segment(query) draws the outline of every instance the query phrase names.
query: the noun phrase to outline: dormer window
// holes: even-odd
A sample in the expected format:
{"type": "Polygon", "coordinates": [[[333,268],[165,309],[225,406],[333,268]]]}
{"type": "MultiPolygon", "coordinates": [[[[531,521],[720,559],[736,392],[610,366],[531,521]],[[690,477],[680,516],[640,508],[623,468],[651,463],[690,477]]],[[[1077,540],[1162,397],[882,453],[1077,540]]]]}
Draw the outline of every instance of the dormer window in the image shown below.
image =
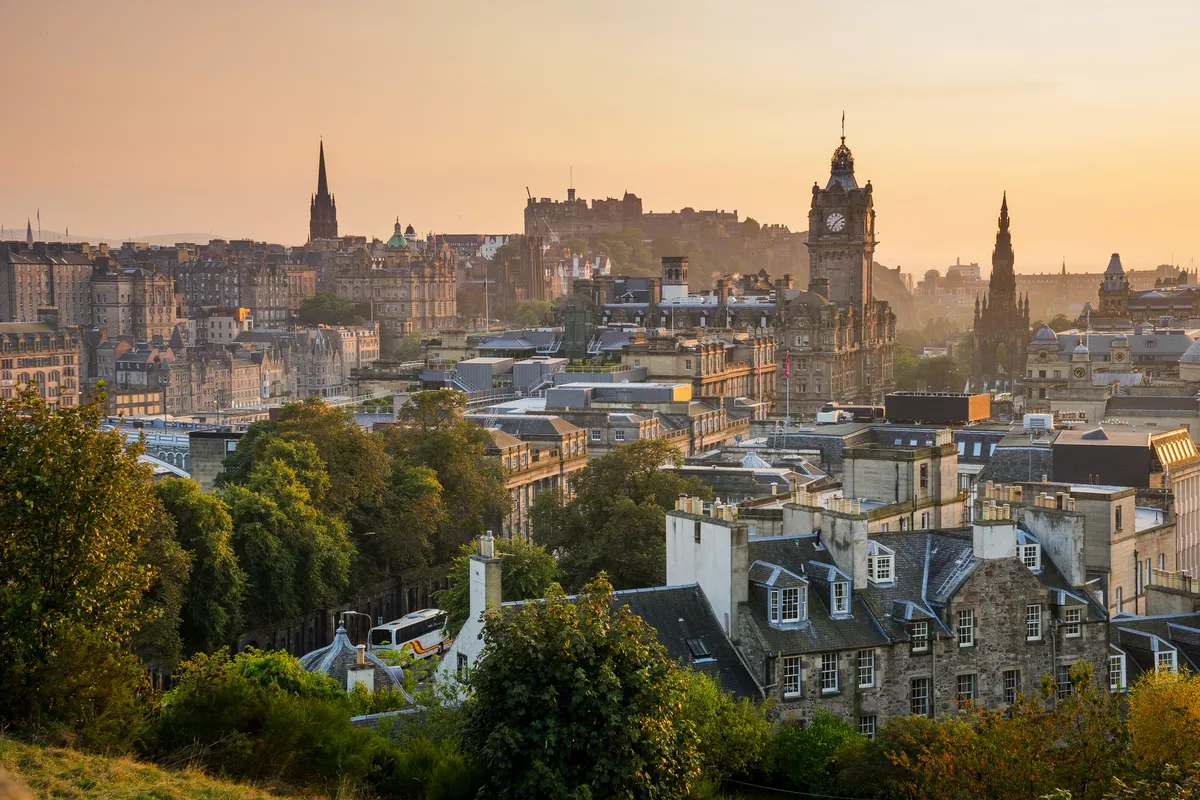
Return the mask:
{"type": "Polygon", "coordinates": [[[1155,666],[1156,672],[1160,673],[1167,672],[1175,673],[1177,666],[1177,653],[1173,650],[1164,650],[1156,653],[1155,666]]]}
{"type": "Polygon", "coordinates": [[[894,581],[895,577],[894,566],[894,551],[873,541],[868,541],[867,567],[868,577],[872,583],[885,583],[894,581]]]}
{"type": "Polygon", "coordinates": [[[1040,544],[1035,542],[1027,544],[1021,544],[1017,546],[1018,555],[1024,565],[1032,571],[1037,572],[1041,570],[1040,557],[1040,544]]]}
{"type": "Polygon", "coordinates": [[[833,615],[839,615],[848,614],[850,610],[850,595],[848,582],[844,581],[837,581],[831,584],[831,607],[833,615]]]}

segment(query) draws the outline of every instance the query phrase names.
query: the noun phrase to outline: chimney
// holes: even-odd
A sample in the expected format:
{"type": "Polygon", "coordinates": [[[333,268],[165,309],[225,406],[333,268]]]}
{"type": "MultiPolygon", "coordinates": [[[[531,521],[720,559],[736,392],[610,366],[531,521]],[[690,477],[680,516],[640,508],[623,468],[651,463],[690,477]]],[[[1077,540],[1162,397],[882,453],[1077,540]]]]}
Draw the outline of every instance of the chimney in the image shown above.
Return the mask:
{"type": "Polygon", "coordinates": [[[365,644],[360,644],[356,646],[356,664],[361,666],[366,664],[365,654],[366,648],[365,644]]]}
{"type": "Polygon", "coordinates": [[[985,518],[974,522],[973,527],[973,551],[975,557],[982,560],[1012,558],[1016,557],[1016,525],[1011,519],[999,518],[1005,514],[1003,509],[990,508],[985,514],[985,518]]]}
{"type": "Polygon", "coordinates": [[[477,619],[487,610],[499,606],[502,601],[501,562],[495,552],[495,541],[490,530],[483,536],[479,537],[477,553],[470,557],[469,579],[470,583],[469,599],[470,619],[477,619]]]}

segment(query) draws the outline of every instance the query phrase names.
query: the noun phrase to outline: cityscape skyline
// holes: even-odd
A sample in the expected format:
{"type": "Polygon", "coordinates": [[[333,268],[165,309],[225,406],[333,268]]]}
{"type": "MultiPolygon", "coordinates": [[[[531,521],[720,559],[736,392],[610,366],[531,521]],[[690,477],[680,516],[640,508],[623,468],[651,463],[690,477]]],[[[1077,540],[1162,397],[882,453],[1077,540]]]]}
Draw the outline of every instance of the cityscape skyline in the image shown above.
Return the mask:
{"type": "Polygon", "coordinates": [[[876,260],[917,274],[961,260],[988,266],[1000,194],[1009,192],[1017,271],[1099,272],[1115,250],[1132,270],[1169,262],[1192,268],[1196,247],[1182,220],[1200,213],[1200,201],[1187,190],[1200,173],[1190,146],[1200,128],[1200,112],[1177,101],[1195,67],[1183,38],[1200,11],[1180,2],[1130,17],[1115,7],[1069,3],[1039,11],[1037,26],[1016,10],[999,18],[941,3],[862,12],[768,5],[735,11],[713,4],[643,8],[620,3],[614,15],[528,3],[460,15],[450,41],[416,34],[447,27],[452,10],[363,7],[326,20],[317,5],[260,5],[239,11],[232,25],[201,10],[126,3],[100,9],[64,2],[10,9],[5,17],[16,24],[15,63],[40,63],[26,94],[31,117],[77,110],[100,119],[116,85],[125,89],[107,125],[8,126],[2,151],[9,154],[0,223],[19,231],[40,208],[45,229],[137,236],[188,231],[302,244],[319,140],[326,142],[330,185],[344,232],[386,237],[396,217],[420,231],[507,233],[520,230],[527,185],[534,196],[564,199],[571,174],[580,198],[639,194],[649,211],[720,207],[804,231],[811,181],[824,179],[843,109],[861,180],[871,179],[884,220],[876,260]],[[65,37],[73,44],[63,58],[37,60],[37,50],[65,37]],[[189,57],[223,36],[220,62],[189,57]],[[903,59],[894,39],[926,51],[921,61],[903,59]],[[318,56],[293,42],[320,34],[318,56]],[[846,30],[860,46],[845,53],[846,30]]]}

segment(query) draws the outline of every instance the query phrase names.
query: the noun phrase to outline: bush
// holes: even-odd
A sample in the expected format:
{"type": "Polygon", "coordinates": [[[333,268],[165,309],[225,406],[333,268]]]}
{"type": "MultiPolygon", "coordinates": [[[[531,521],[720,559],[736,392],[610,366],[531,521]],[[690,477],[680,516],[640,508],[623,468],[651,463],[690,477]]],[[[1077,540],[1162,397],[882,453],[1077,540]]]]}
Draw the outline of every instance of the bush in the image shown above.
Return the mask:
{"type": "Polygon", "coordinates": [[[305,672],[295,659],[283,653],[250,651],[231,658],[225,650],[211,656],[200,656],[182,666],[177,686],[163,696],[153,744],[158,757],[174,763],[189,761],[220,773],[246,778],[270,778],[306,784],[362,783],[370,773],[383,741],[372,731],[351,726],[352,703],[337,683],[326,675],[305,672]]]}
{"type": "Polygon", "coordinates": [[[809,724],[805,727],[785,726],[779,730],[772,747],[774,785],[781,788],[826,793],[832,788],[837,769],[839,752],[845,747],[861,739],[861,735],[843,720],[824,711],[817,711],[809,724]]]}

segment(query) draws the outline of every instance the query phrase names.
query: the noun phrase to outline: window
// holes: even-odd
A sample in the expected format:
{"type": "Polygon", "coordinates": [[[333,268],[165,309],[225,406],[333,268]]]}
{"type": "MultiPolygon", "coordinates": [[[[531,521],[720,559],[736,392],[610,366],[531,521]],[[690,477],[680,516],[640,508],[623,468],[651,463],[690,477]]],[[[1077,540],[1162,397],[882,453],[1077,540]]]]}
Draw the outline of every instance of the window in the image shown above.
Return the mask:
{"type": "Polygon", "coordinates": [[[958,612],[957,633],[958,643],[959,647],[969,647],[974,645],[975,619],[973,610],[961,610],[958,612]]]}
{"type": "Polygon", "coordinates": [[[456,671],[457,678],[461,681],[465,679],[468,666],[468,658],[466,654],[461,652],[457,654],[456,671]]]}
{"type": "Polygon", "coordinates": [[[915,715],[924,716],[930,716],[930,678],[917,678],[910,681],[910,712],[915,715]]]}
{"type": "Polygon", "coordinates": [[[619,429],[614,432],[614,437],[615,441],[620,442],[625,442],[625,431],[619,429]]]}
{"type": "Polygon", "coordinates": [[[1073,686],[1071,682],[1069,665],[1057,665],[1056,670],[1057,698],[1062,699],[1070,696],[1073,692],[1073,686]]]}
{"type": "Polygon", "coordinates": [[[975,698],[976,678],[975,674],[962,674],[957,677],[957,700],[959,704],[965,704],[969,702],[974,702],[975,698]]]}
{"type": "Polygon", "coordinates": [[[1117,587],[1115,590],[1115,603],[1117,612],[1119,613],[1123,611],[1122,587],[1117,587]]]}
{"type": "Polygon", "coordinates": [[[1064,622],[1065,636],[1068,638],[1080,637],[1082,629],[1082,608],[1067,608],[1064,613],[1064,622]]]}
{"type": "Polygon", "coordinates": [[[996,443],[992,443],[989,445],[989,449],[988,453],[989,457],[993,456],[996,448],[996,443]]]}
{"type": "Polygon", "coordinates": [[[796,622],[801,619],[800,610],[800,588],[786,588],[782,590],[782,622],[796,622]]]}
{"type": "Polygon", "coordinates": [[[685,370],[690,371],[692,368],[692,361],[689,359],[685,359],[684,366],[685,370]]]}
{"type": "Polygon", "coordinates": [[[1156,672],[1175,672],[1177,663],[1176,660],[1176,653],[1173,649],[1156,652],[1155,666],[1156,672]]]}
{"type": "Polygon", "coordinates": [[[1115,531],[1122,531],[1122,508],[1118,506],[1115,509],[1115,531]]]}
{"type": "Polygon", "coordinates": [[[911,623],[911,634],[912,650],[915,652],[924,652],[928,650],[929,646],[929,623],[926,621],[915,621],[911,623]]]}
{"type": "Polygon", "coordinates": [[[859,719],[859,733],[869,739],[875,738],[877,717],[873,714],[868,716],[861,716],[859,719]]]}
{"type": "Polygon", "coordinates": [[[795,697],[801,695],[802,691],[801,682],[801,659],[799,656],[783,657],[782,677],[784,697],[795,697]]]}
{"type": "Polygon", "coordinates": [[[972,455],[974,457],[979,457],[981,454],[982,446],[982,442],[976,442],[973,444],[972,455]]]}
{"type": "Polygon", "coordinates": [[[1042,635],[1042,606],[1038,604],[1027,605],[1026,624],[1026,635],[1027,641],[1036,641],[1041,639],[1042,635]]]}
{"type": "Polygon", "coordinates": [[[1004,703],[1008,705],[1016,704],[1020,690],[1020,674],[1019,670],[1005,670],[1003,674],[1003,681],[1004,703]]]}
{"type": "Polygon", "coordinates": [[[591,441],[595,442],[599,442],[601,439],[601,429],[591,429],[590,434],[591,441]]]}
{"type": "Polygon", "coordinates": [[[1040,570],[1040,545],[1035,543],[1033,544],[1018,545],[1018,554],[1023,564],[1033,572],[1040,570]]]}
{"type": "Polygon", "coordinates": [[[894,553],[876,542],[869,542],[867,561],[868,578],[874,582],[891,582],[894,578],[894,553]]]}
{"type": "Polygon", "coordinates": [[[875,650],[860,650],[858,654],[858,688],[872,688],[875,684],[875,650]]]}
{"type": "Polygon", "coordinates": [[[1126,689],[1125,664],[1125,656],[1121,654],[1109,656],[1109,682],[1111,691],[1120,691],[1126,689]]]}
{"type": "Polygon", "coordinates": [[[926,531],[929,527],[929,512],[922,512],[921,519],[921,529],[926,531]]]}
{"type": "Polygon", "coordinates": [[[821,657],[821,689],[822,693],[832,693],[838,691],[838,657],[836,653],[824,653],[821,657]]]}
{"type": "Polygon", "coordinates": [[[832,584],[832,600],[831,605],[833,614],[845,614],[849,613],[849,592],[848,583],[844,581],[837,581],[832,584]]]}
{"type": "Polygon", "coordinates": [[[1160,553],[1158,556],[1157,565],[1157,569],[1161,571],[1165,569],[1165,555],[1160,553]]]}
{"type": "Polygon", "coordinates": [[[928,464],[921,464],[919,468],[919,488],[923,491],[927,490],[929,481],[928,476],[928,464]]]}
{"type": "Polygon", "coordinates": [[[1046,370],[1039,370],[1038,378],[1046,378],[1047,375],[1046,370]]]}
{"type": "Polygon", "coordinates": [[[780,621],[780,592],[777,590],[771,590],[769,593],[769,600],[768,617],[770,622],[777,623],[780,621]]]}
{"type": "Polygon", "coordinates": [[[958,444],[958,455],[961,456],[965,455],[966,442],[961,440],[958,444]]]}

